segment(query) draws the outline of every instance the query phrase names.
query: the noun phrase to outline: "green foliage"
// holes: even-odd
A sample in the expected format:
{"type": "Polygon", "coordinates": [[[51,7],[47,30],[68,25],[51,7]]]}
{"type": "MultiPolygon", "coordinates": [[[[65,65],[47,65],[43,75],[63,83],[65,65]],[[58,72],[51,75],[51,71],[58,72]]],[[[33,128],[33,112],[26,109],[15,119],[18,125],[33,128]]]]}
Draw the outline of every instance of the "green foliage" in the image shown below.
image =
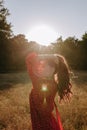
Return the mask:
{"type": "MultiPolygon", "coordinates": [[[[47,46],[42,46],[38,44],[35,42],[28,42],[28,41],[23,34],[19,34],[19,35],[13,37],[9,39],[9,41],[2,44],[3,48],[4,49],[0,51],[0,57],[1,61],[0,66],[0,71],[4,72],[3,71],[7,72],[8,71],[21,71],[26,69],[25,61],[26,57],[29,52],[34,51],[38,53],[44,53],[42,54],[51,53],[56,53],[61,54],[65,57],[69,64],[72,69],[87,70],[87,57],[86,59],[87,51],[87,42],[82,37],[82,40],[79,40],[74,37],[70,37],[64,40],[64,41],[61,39],[57,39],[57,41],[56,42],[51,44],[52,45],[45,47],[47,46]]],[[[85,37],[86,37],[87,34],[82,35],[85,37]]]]}
{"type": "Polygon", "coordinates": [[[82,40],[85,42],[87,42],[87,32],[84,32],[86,33],[82,36],[82,40]]]}
{"type": "Polygon", "coordinates": [[[5,8],[3,4],[4,4],[3,1],[4,0],[1,0],[0,3],[0,71],[1,71],[7,68],[9,57],[9,51],[8,53],[9,48],[8,50],[10,44],[9,43],[9,39],[11,36],[12,31],[11,30],[11,24],[7,22],[7,17],[9,14],[9,12],[7,8],[5,8]]]}
{"type": "Polygon", "coordinates": [[[0,3],[0,41],[3,40],[4,40],[8,39],[11,35],[11,24],[9,23],[7,23],[7,16],[9,16],[9,12],[7,8],[4,7],[3,2],[2,0],[0,3]]]}

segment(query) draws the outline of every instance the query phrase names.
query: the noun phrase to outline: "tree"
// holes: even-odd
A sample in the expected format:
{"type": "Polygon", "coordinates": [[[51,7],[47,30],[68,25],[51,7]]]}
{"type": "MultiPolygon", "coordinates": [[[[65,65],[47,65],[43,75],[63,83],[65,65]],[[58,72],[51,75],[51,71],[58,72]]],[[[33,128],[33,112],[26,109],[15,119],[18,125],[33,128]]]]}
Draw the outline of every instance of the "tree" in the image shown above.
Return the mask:
{"type": "Polygon", "coordinates": [[[86,33],[82,35],[82,40],[79,41],[79,48],[80,52],[79,57],[79,64],[82,69],[87,69],[87,32],[84,32],[86,33]]]}
{"type": "Polygon", "coordinates": [[[87,42],[87,33],[86,31],[84,35],[83,33],[82,39],[83,41],[87,42]]]}
{"type": "Polygon", "coordinates": [[[0,42],[1,40],[5,40],[9,38],[10,38],[12,32],[11,29],[11,23],[7,23],[7,16],[11,15],[9,14],[9,10],[8,9],[4,7],[3,2],[3,1],[4,0],[0,1],[0,42]]]}
{"type": "Polygon", "coordinates": [[[11,27],[11,23],[8,23],[7,21],[7,17],[9,14],[9,12],[7,8],[5,8],[3,4],[4,4],[3,0],[0,0],[0,70],[2,71],[6,69],[8,63],[8,59],[9,51],[8,53],[9,47],[9,38],[10,38],[12,34],[11,27]]]}

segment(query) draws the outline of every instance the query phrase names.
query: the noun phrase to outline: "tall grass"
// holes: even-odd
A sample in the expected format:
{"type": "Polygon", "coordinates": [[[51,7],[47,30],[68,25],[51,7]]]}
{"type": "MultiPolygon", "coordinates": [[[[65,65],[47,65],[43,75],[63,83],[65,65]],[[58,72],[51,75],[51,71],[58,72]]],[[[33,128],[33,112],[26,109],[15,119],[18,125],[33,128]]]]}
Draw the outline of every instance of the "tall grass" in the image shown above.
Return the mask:
{"type": "MultiPolygon", "coordinates": [[[[25,73],[16,73],[14,74],[0,74],[0,130],[32,130],[31,126],[31,122],[29,104],[29,94],[31,90],[31,82],[30,82],[27,74],[25,73]]],[[[87,73],[85,72],[75,72],[76,76],[76,78],[72,80],[73,87],[72,92],[73,90],[73,95],[71,99],[70,103],[65,103],[59,104],[57,96],[56,97],[55,99],[60,113],[62,122],[63,124],[64,130],[87,130],[87,90],[87,73]]]]}

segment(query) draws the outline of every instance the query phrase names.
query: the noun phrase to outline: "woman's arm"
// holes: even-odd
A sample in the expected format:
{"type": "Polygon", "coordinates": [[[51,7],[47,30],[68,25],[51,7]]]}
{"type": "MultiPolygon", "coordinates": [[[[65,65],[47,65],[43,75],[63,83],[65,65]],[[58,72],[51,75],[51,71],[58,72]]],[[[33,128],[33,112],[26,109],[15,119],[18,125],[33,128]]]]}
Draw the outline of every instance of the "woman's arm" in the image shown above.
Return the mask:
{"type": "Polygon", "coordinates": [[[30,76],[32,76],[32,66],[34,63],[36,59],[37,55],[35,52],[31,52],[33,53],[29,53],[26,58],[26,62],[27,70],[30,76]]]}
{"type": "Polygon", "coordinates": [[[32,64],[34,63],[32,62],[35,62],[37,55],[37,53],[33,52],[31,53],[29,53],[26,58],[26,63],[27,65],[32,64]]]}
{"type": "Polygon", "coordinates": [[[57,54],[39,54],[38,57],[40,60],[46,60],[47,62],[53,64],[51,63],[55,64],[58,64],[59,61],[58,60],[57,54]]]}

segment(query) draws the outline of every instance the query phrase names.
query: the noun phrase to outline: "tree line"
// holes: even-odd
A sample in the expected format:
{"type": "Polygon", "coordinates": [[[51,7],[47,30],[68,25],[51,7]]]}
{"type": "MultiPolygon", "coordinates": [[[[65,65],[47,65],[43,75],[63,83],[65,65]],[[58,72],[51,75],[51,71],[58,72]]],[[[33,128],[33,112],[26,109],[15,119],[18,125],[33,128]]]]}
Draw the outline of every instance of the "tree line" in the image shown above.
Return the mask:
{"type": "Polygon", "coordinates": [[[57,39],[55,43],[51,43],[48,47],[40,45],[39,44],[33,41],[28,41],[25,36],[26,35],[22,34],[14,35],[11,28],[12,27],[11,23],[9,23],[7,22],[7,18],[10,14],[8,9],[4,7],[4,5],[3,0],[0,0],[0,72],[9,72],[18,71],[22,71],[26,70],[26,68],[25,59],[27,54],[32,51],[35,51],[39,53],[57,53],[63,55],[67,60],[69,64],[72,69],[87,70],[87,32],[85,32],[80,40],[75,37],[69,37],[64,40],[63,41],[62,36],[57,39]]]}

